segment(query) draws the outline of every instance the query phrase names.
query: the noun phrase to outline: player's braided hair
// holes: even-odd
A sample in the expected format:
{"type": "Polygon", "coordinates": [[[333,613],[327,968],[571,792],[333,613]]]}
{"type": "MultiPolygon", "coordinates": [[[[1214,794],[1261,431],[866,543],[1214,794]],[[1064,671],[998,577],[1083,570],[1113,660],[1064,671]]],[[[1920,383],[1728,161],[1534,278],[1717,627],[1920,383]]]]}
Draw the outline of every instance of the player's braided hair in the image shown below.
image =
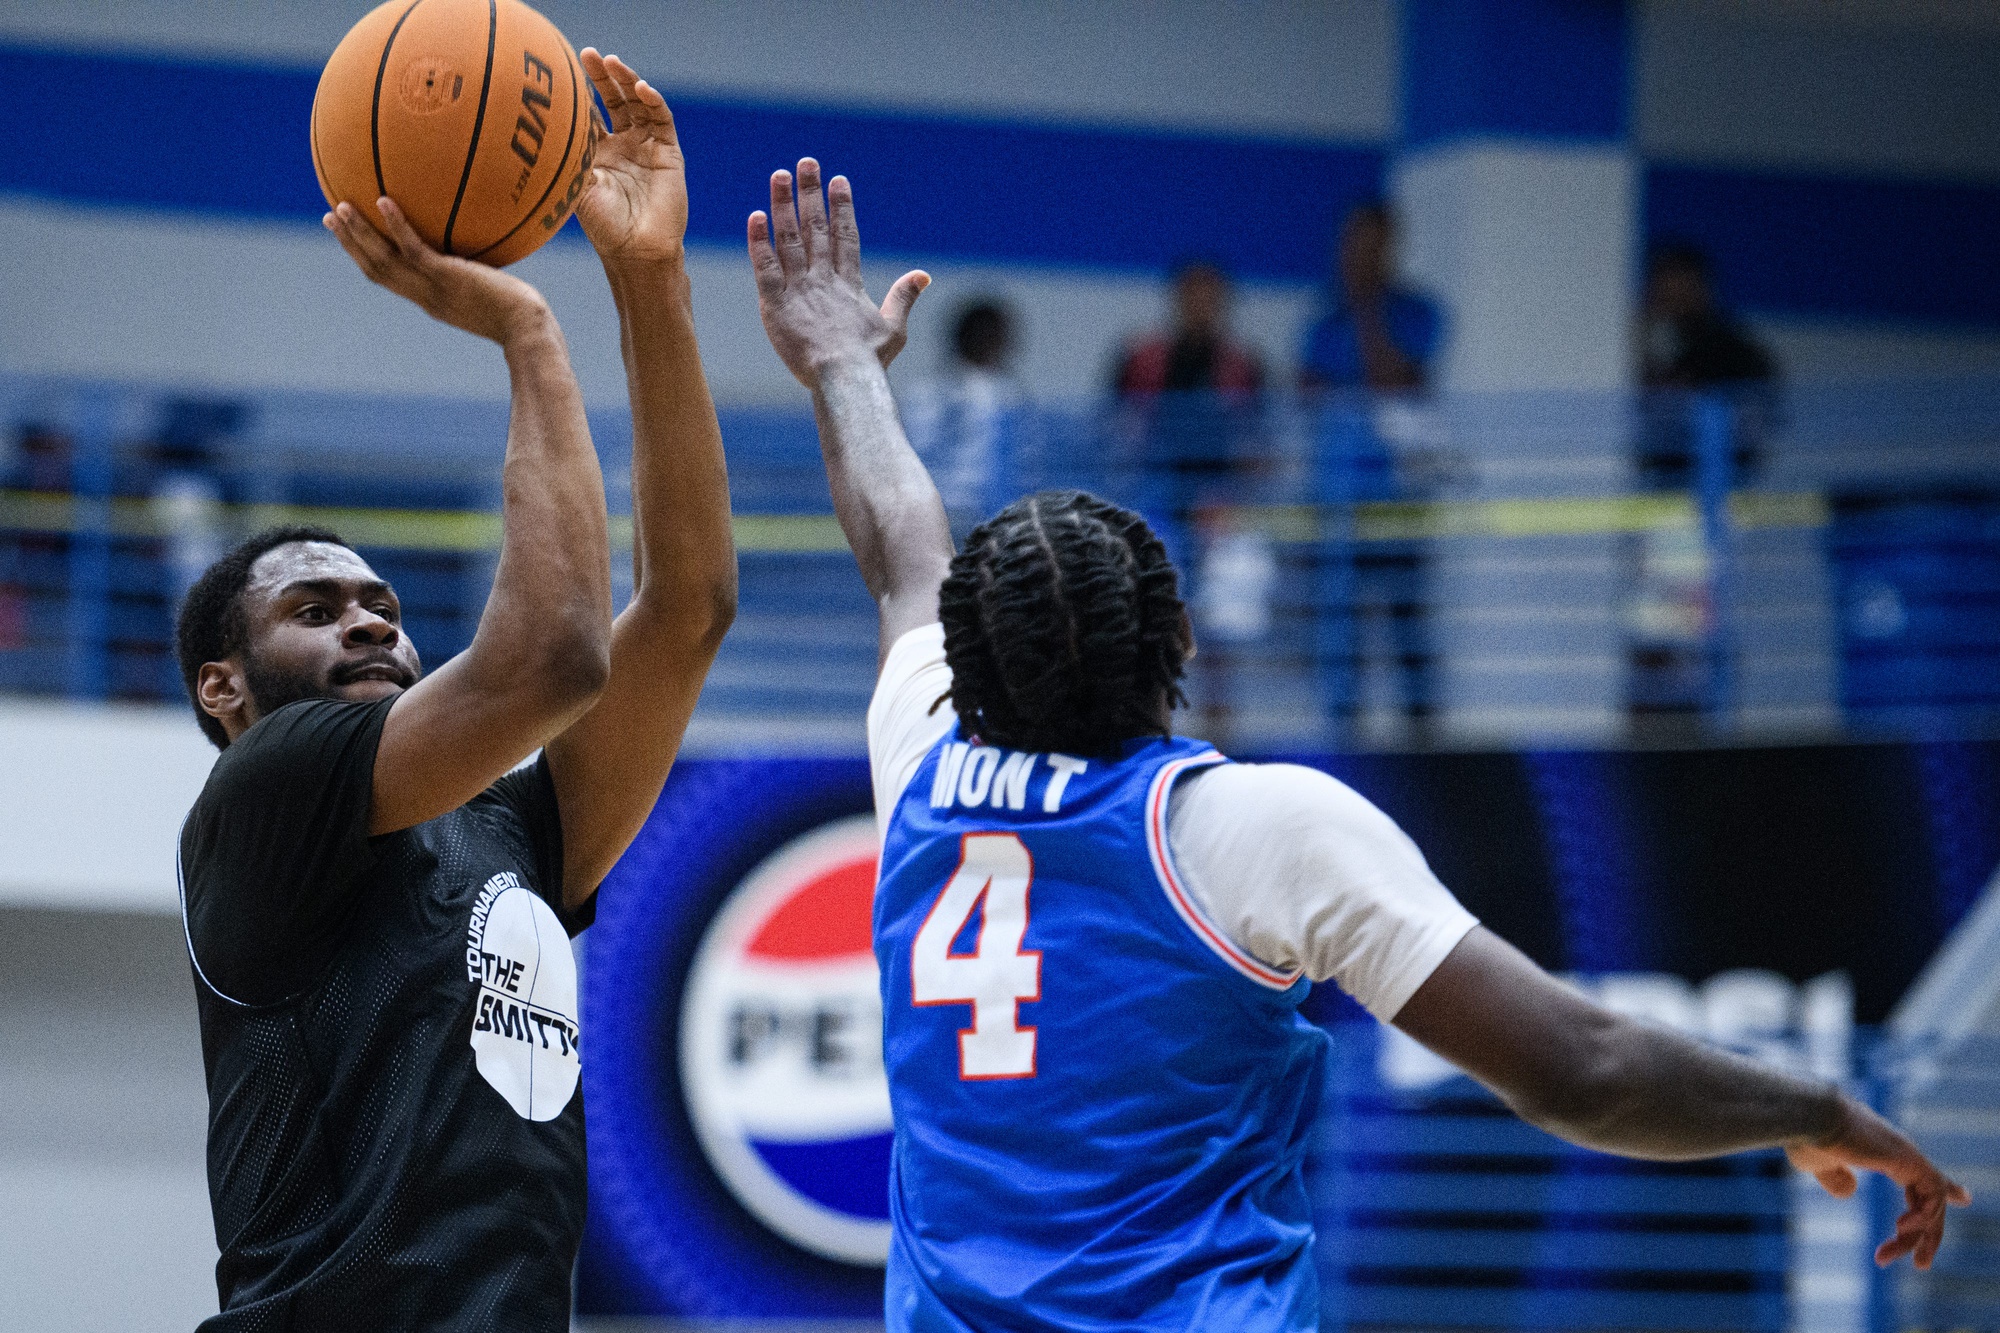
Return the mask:
{"type": "Polygon", "coordinates": [[[940,590],[940,613],[953,683],[950,698],[967,730],[993,746],[1103,756],[1134,737],[1169,734],[1168,711],[1186,702],[1179,684],[1190,649],[1177,576],[1163,544],[1140,515],[1078,491],[1046,491],[1018,500],[972,531],[940,590]]]}
{"type": "Polygon", "coordinates": [[[242,541],[210,566],[190,589],[180,609],[176,633],[177,657],[183,680],[203,732],[220,750],[230,744],[221,723],[201,709],[197,695],[197,680],[203,664],[225,660],[248,647],[248,623],[242,607],[242,596],[256,560],[274,548],[295,542],[317,542],[346,546],[345,540],[327,528],[303,525],[287,525],[268,528],[242,541]]]}

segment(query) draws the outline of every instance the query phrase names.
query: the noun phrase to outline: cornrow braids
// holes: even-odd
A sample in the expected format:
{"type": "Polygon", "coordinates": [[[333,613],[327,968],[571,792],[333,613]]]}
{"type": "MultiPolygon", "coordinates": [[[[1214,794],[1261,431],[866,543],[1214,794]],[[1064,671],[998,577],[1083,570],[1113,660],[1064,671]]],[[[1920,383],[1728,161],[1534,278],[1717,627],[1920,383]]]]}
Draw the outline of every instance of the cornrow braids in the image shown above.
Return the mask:
{"type": "Polygon", "coordinates": [[[940,589],[940,613],[953,683],[950,698],[965,728],[989,744],[1023,750],[1108,755],[1135,737],[1170,734],[1169,712],[1186,701],[1179,684],[1190,649],[1177,575],[1162,542],[1139,514],[1079,491],[1046,491],[1018,500],[972,531],[940,589]]]}

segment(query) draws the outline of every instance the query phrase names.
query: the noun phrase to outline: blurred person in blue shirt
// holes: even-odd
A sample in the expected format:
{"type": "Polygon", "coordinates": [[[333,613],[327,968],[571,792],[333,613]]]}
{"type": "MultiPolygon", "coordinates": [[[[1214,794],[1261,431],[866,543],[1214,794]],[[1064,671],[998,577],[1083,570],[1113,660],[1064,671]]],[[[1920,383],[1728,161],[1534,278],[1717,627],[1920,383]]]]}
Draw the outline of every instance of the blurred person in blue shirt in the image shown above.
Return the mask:
{"type": "MultiPolygon", "coordinates": [[[[1308,331],[1300,357],[1299,386],[1303,395],[1324,398],[1319,473],[1323,498],[1336,503],[1422,500],[1430,488],[1422,478],[1441,469],[1443,455],[1415,398],[1427,387],[1444,326],[1437,305],[1397,283],[1395,272],[1396,219],[1385,203],[1373,199],[1350,209],[1339,231],[1327,309],[1308,331]]],[[[1411,740],[1426,740],[1434,708],[1434,657],[1428,623],[1428,547],[1422,540],[1354,543],[1334,555],[1328,569],[1354,610],[1348,642],[1333,647],[1325,664],[1329,711],[1350,728],[1362,709],[1362,672],[1370,656],[1385,656],[1411,740]],[[1385,622],[1386,635],[1370,635],[1367,624],[1385,622]]]]}
{"type": "Polygon", "coordinates": [[[1425,387],[1442,332],[1442,320],[1436,305],[1425,296],[1397,285],[1394,272],[1395,218],[1384,202],[1368,201],[1350,210],[1340,231],[1328,310],[1309,328],[1300,361],[1300,387],[1308,391],[1322,389],[1418,390],[1425,387]]]}

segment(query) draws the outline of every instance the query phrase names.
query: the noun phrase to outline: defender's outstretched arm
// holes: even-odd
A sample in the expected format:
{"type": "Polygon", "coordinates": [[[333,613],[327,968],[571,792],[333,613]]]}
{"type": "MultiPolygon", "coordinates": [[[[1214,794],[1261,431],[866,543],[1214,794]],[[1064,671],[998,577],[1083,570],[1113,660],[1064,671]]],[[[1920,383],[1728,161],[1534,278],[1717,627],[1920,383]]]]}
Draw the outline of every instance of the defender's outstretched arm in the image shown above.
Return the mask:
{"type": "Polygon", "coordinates": [[[770,341],[790,371],[811,391],[836,514],[879,609],[882,656],[904,632],[937,621],[939,591],[954,553],[948,523],[936,487],[904,436],[884,371],[906,342],[909,310],[931,279],[919,269],[898,279],[878,309],[862,286],[859,238],[851,186],[844,177],[834,176],[823,200],[818,162],[807,157],[798,163],[799,195],[795,206],[792,174],[781,170],[771,177],[771,213],[754,212],[748,222],[749,250],[758,285],[760,313],[770,341]]]}
{"type": "Polygon", "coordinates": [[[494,583],[470,647],[399,697],[384,722],[374,772],[370,832],[381,835],[431,819],[466,803],[588,709],[605,681],[610,619],[610,584],[603,486],[578,387],[560,329],[541,296],[518,278],[466,259],[439,254],[424,243],[390,199],[378,203],[388,231],[379,234],[349,203],[341,203],[324,221],[369,279],[411,300],[437,319],[500,344],[505,353],[512,383],[510,426],[502,473],[504,537],[494,583]]]}
{"type": "Polygon", "coordinates": [[[1904,1189],[1906,1206],[1892,1236],[1875,1253],[1880,1264],[1911,1254],[1918,1268],[1928,1268],[1941,1243],[1947,1203],[1968,1204],[1968,1191],[1948,1179],[1887,1121],[1829,1084],[1790,1075],[1670,1032],[1615,1015],[1550,976],[1497,936],[1476,927],[1407,1002],[1394,1024],[1496,1091],[1523,1119],[1575,1143],[1632,1157],[1678,1160],[1782,1146],[1797,1166],[1839,1198],[1854,1193],[1856,1168],[1882,1173],[1904,1189]]]}
{"type": "Polygon", "coordinates": [[[617,309],[633,419],[634,596],[611,630],[609,682],[593,707],[547,746],[562,821],[565,899],[573,908],[586,900],[636,836],[658,799],[711,665],[735,614],[737,579],[727,475],[719,426],[699,356],[683,247],[688,207],[683,158],[671,114],[661,94],[618,59],[585,47],[580,58],[611,115],[610,135],[597,143],[593,179],[576,212],[605,269],[617,309]]]}

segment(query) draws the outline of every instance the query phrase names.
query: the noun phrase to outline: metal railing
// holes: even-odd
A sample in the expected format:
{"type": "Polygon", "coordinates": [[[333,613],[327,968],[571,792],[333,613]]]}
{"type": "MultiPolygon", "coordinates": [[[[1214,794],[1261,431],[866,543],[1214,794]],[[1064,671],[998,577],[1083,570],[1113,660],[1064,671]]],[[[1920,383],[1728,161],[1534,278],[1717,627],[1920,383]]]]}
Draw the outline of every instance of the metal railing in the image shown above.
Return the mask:
{"type": "MultiPolygon", "coordinates": [[[[2000,719],[2000,381],[1745,396],[1499,395],[1400,400],[1177,397],[1079,406],[929,404],[908,414],[960,528],[1031,487],[1081,485],[1146,511],[1181,563],[1203,650],[1191,668],[1192,729],[1237,746],[1715,739],[1988,728],[2000,719]]],[[[0,380],[0,690],[84,698],[177,699],[170,630],[180,592],[235,535],[279,518],[322,520],[342,531],[397,585],[425,660],[438,663],[470,639],[498,543],[497,482],[504,406],[287,394],[214,397],[60,380],[0,380]]],[[[725,412],[743,570],[742,613],[705,692],[700,721],[720,738],[851,741],[873,677],[874,617],[830,513],[809,416],[800,410],[725,412]]],[[[629,544],[628,416],[593,413],[620,542],[629,544]]]]}

